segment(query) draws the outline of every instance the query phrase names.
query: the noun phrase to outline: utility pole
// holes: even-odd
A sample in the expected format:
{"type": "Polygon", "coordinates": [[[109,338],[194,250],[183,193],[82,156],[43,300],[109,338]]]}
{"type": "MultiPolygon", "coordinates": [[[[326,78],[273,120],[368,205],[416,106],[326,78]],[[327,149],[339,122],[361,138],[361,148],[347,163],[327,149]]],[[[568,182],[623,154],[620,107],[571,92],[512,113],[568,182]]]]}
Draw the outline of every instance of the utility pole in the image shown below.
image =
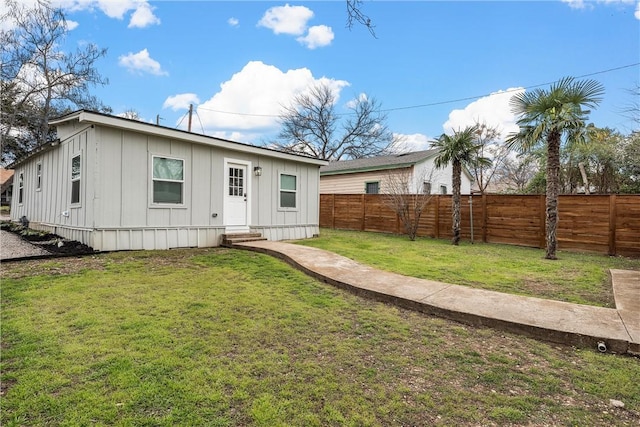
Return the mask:
{"type": "Polygon", "coordinates": [[[157,114],[156,119],[156,125],[159,126],[160,124],[160,120],[162,119],[159,114],[157,114]]]}
{"type": "Polygon", "coordinates": [[[194,104],[190,104],[189,110],[188,123],[188,132],[191,132],[192,124],[193,105],[194,104]]]}

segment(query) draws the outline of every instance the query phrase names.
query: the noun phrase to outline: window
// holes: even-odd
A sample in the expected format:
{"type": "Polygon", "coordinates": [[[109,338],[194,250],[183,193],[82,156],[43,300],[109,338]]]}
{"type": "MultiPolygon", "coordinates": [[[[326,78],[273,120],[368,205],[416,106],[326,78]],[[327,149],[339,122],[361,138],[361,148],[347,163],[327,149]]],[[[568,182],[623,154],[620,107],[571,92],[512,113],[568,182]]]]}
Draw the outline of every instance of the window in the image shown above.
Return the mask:
{"type": "Polygon", "coordinates": [[[447,194],[447,186],[445,185],[440,185],[440,194],[445,195],[447,194]]]}
{"type": "Polygon", "coordinates": [[[431,183],[428,181],[424,181],[423,184],[422,193],[425,194],[431,194],[431,183]]]}
{"type": "Polygon", "coordinates": [[[21,204],[23,203],[23,199],[24,179],[24,173],[20,171],[18,179],[18,203],[21,204]]]}
{"type": "Polygon", "coordinates": [[[71,204],[76,204],[80,203],[80,196],[81,174],[81,156],[77,155],[72,158],[71,167],[71,204]]]}
{"type": "Polygon", "coordinates": [[[36,191],[37,191],[41,190],[42,178],[42,163],[38,162],[36,165],[36,191]]]}
{"type": "Polygon", "coordinates": [[[368,194],[379,194],[379,182],[375,181],[377,182],[366,182],[365,185],[365,193],[368,194]]]}
{"type": "Polygon", "coordinates": [[[183,200],[184,170],[184,161],[180,159],[153,156],[153,203],[182,204],[183,200]]]}
{"type": "Polygon", "coordinates": [[[228,190],[229,196],[238,196],[243,197],[245,193],[244,188],[244,168],[229,167],[229,185],[228,190]]]}
{"type": "Polygon", "coordinates": [[[297,188],[297,177],[294,175],[280,174],[280,208],[289,208],[294,209],[296,208],[297,188]]]}

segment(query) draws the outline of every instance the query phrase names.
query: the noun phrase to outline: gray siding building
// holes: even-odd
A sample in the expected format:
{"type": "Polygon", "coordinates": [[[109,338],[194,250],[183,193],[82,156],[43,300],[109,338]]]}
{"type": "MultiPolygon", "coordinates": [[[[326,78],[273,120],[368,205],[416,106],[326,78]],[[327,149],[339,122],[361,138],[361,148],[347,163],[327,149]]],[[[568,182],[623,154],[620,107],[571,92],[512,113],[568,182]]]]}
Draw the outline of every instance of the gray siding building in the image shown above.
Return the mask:
{"type": "Polygon", "coordinates": [[[310,238],[319,232],[319,169],[326,161],[182,131],[99,113],[81,110],[51,121],[57,128],[58,141],[40,147],[27,157],[14,164],[15,176],[11,215],[12,221],[27,217],[31,228],[48,231],[83,243],[99,251],[218,246],[224,233],[259,232],[269,240],[310,238]]]}

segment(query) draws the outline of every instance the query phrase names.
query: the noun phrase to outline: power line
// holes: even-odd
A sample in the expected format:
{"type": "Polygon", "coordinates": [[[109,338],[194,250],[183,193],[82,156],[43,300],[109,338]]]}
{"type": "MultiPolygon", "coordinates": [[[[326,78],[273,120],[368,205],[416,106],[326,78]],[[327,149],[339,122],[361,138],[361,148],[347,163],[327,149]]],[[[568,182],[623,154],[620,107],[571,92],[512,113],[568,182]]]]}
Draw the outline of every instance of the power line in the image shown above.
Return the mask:
{"type": "Polygon", "coordinates": [[[201,127],[202,133],[204,136],[205,132],[205,131],[200,117],[198,113],[198,109],[196,109],[195,114],[196,112],[196,117],[197,117],[201,127]]]}
{"type": "Polygon", "coordinates": [[[178,128],[184,119],[188,114],[188,112],[184,114],[179,122],[176,126],[175,128],[178,128]]]}
{"type": "MultiPolygon", "coordinates": [[[[402,110],[426,107],[458,102],[478,99],[484,97],[491,96],[492,93],[444,101],[437,102],[426,104],[421,104],[412,106],[392,108],[381,110],[383,112],[402,110]]],[[[577,79],[610,72],[632,67],[640,65],[640,62],[628,65],[612,68],[575,77],[577,79]]],[[[557,81],[543,83],[529,86],[522,88],[510,89],[500,92],[505,93],[517,92],[523,90],[531,89],[556,83],[557,81]]]]}
{"type": "MultiPolygon", "coordinates": [[[[421,108],[460,102],[474,100],[492,95],[492,93],[485,93],[485,94],[429,103],[408,106],[383,109],[379,112],[387,112],[404,110],[421,108]]],[[[252,117],[264,117],[277,118],[281,115],[260,114],[242,113],[210,109],[198,105],[198,109],[223,114],[252,117]]],[[[640,62],[612,68],[611,68],[577,76],[575,78],[579,79],[596,75],[603,74],[628,68],[639,66],[640,62]]],[[[504,90],[500,93],[507,93],[536,88],[538,87],[545,86],[558,82],[560,80],[532,85],[522,88],[504,90]]],[[[352,113],[346,113],[344,114],[337,114],[340,115],[348,115],[352,113]]]]}

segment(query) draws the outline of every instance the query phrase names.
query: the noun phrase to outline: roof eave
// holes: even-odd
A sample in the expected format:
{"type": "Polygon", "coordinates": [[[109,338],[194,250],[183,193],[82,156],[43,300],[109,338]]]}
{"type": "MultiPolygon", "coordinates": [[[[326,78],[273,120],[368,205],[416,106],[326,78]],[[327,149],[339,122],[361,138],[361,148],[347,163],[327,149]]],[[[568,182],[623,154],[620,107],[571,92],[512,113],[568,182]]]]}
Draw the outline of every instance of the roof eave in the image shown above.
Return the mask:
{"type": "Polygon", "coordinates": [[[351,174],[356,173],[371,172],[388,170],[401,169],[410,167],[415,165],[417,163],[411,162],[401,164],[389,165],[375,166],[359,168],[348,169],[344,169],[331,171],[321,171],[320,174],[321,176],[334,175],[351,174]]]}
{"type": "Polygon", "coordinates": [[[315,158],[280,151],[222,139],[159,126],[142,122],[83,110],[80,110],[52,120],[48,123],[55,125],[77,119],[80,122],[86,122],[94,124],[112,127],[122,128],[143,133],[151,134],[211,146],[215,146],[235,151],[278,158],[322,166],[328,164],[328,161],[315,158]]]}

